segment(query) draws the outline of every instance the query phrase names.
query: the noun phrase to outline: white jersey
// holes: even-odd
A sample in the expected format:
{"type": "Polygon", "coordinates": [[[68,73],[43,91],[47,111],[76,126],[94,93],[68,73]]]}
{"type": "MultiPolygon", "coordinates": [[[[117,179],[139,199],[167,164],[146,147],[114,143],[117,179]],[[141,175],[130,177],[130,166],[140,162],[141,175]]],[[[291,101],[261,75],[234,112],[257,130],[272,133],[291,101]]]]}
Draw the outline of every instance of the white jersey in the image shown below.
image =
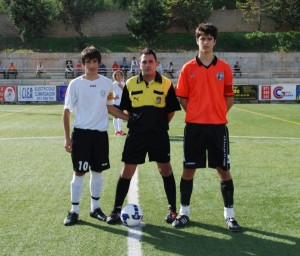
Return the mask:
{"type": "Polygon", "coordinates": [[[109,123],[107,105],[113,105],[113,94],[112,87],[113,89],[112,81],[104,76],[100,75],[98,79],[92,81],[84,79],[83,76],[81,76],[71,81],[69,85],[65,96],[65,100],[64,109],[68,109],[74,113],[75,118],[72,126],[76,128],[85,129],[104,131],[107,131],[109,123]]]}
{"type": "MultiPolygon", "coordinates": [[[[114,99],[114,105],[115,105],[119,106],[120,104],[123,91],[120,87],[119,84],[119,82],[115,81],[113,83],[113,90],[114,96],[118,95],[119,97],[119,99],[114,99]]],[[[125,84],[126,83],[122,81],[121,83],[124,89],[125,84]]]]}

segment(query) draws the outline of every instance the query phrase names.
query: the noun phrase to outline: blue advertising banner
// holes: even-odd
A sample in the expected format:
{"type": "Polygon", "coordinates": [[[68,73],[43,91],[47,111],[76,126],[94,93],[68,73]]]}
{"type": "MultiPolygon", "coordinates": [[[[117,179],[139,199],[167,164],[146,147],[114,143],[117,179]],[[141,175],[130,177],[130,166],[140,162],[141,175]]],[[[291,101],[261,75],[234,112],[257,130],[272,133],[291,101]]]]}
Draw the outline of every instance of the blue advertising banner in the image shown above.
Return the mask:
{"type": "Polygon", "coordinates": [[[296,85],[296,98],[299,102],[300,100],[300,85],[296,85]]]}
{"type": "Polygon", "coordinates": [[[45,102],[52,101],[56,101],[56,86],[48,85],[46,86],[42,85],[38,85],[36,86],[18,86],[18,100],[19,102],[24,101],[28,102],[33,101],[38,101],[45,102]]]}
{"type": "Polygon", "coordinates": [[[57,88],[57,101],[60,102],[64,102],[66,92],[67,88],[67,86],[65,85],[58,85],[57,88]]]}

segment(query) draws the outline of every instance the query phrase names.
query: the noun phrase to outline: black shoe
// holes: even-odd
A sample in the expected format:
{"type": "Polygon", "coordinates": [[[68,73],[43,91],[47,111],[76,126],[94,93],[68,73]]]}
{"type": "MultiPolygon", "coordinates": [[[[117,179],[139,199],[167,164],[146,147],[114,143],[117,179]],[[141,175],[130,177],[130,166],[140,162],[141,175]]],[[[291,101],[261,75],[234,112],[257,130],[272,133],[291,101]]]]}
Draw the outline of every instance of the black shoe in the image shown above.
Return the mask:
{"type": "Polygon", "coordinates": [[[177,216],[177,215],[176,211],[169,210],[169,213],[166,215],[165,220],[167,223],[171,223],[175,221],[177,216]]]}
{"type": "Polygon", "coordinates": [[[74,212],[69,212],[67,216],[64,221],[64,225],[66,226],[70,226],[76,224],[78,222],[79,214],[78,214],[74,212]]]}
{"type": "Polygon", "coordinates": [[[229,230],[233,232],[239,232],[241,229],[240,225],[238,223],[235,218],[227,218],[225,221],[225,223],[229,230]]]}
{"type": "Polygon", "coordinates": [[[178,228],[185,227],[189,222],[189,216],[185,215],[180,215],[172,222],[172,226],[176,228],[178,228]]]}
{"type": "Polygon", "coordinates": [[[114,224],[120,221],[120,217],[121,213],[119,210],[117,211],[110,212],[112,213],[107,217],[106,222],[109,224],[114,224]]]}
{"type": "Polygon", "coordinates": [[[96,210],[90,212],[90,216],[93,218],[95,218],[101,221],[106,221],[107,217],[102,211],[100,208],[99,208],[95,209],[96,210]]]}

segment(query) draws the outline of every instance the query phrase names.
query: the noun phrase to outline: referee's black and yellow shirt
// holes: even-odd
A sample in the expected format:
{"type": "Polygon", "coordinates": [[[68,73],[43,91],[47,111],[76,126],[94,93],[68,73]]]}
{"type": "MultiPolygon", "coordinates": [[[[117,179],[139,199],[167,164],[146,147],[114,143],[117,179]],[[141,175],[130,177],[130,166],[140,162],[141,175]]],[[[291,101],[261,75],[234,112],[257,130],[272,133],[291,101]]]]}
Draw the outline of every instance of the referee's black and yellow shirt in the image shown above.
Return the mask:
{"type": "Polygon", "coordinates": [[[158,131],[169,130],[168,119],[168,114],[181,109],[179,102],[176,96],[174,88],[171,81],[167,78],[157,73],[156,74],[155,80],[149,83],[143,80],[143,78],[141,74],[128,79],[124,88],[120,105],[120,109],[130,112],[130,118],[127,125],[129,129],[140,132],[158,131]]]}

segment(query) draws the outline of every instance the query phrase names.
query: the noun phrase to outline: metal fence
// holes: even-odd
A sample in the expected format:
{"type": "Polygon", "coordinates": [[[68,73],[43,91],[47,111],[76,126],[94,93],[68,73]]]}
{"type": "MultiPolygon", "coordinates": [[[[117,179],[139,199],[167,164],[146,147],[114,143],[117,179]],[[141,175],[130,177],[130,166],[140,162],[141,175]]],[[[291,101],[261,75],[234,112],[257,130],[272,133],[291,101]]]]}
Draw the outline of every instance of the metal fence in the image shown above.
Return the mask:
{"type": "MultiPolygon", "coordinates": [[[[46,69],[43,73],[37,74],[35,69],[24,69],[18,70],[18,73],[16,77],[12,76],[8,76],[0,73],[0,85],[34,85],[39,84],[43,85],[52,84],[67,84],[73,79],[80,75],[75,68],[72,72],[68,72],[63,68],[54,68],[50,69],[46,69]]],[[[251,72],[250,71],[234,74],[234,85],[259,84],[265,84],[288,83],[295,83],[300,84],[300,69],[286,69],[273,71],[275,70],[251,72]]],[[[178,77],[181,70],[176,70],[171,74],[166,70],[164,70],[163,75],[171,79],[173,84],[177,84],[178,77]]],[[[104,71],[98,72],[109,78],[112,78],[113,70],[111,69],[107,69],[104,71]]],[[[133,76],[130,70],[126,70],[125,78],[127,79],[133,76]]]]}

